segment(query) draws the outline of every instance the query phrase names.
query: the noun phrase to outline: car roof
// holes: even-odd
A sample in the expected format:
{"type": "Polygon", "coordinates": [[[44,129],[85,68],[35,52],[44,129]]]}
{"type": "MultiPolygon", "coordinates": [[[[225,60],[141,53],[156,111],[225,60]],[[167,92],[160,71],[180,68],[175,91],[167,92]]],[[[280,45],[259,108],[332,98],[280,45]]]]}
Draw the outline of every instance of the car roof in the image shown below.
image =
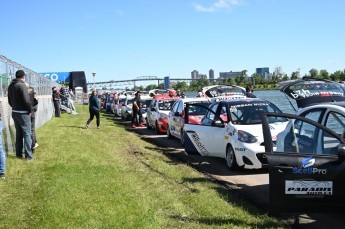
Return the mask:
{"type": "Polygon", "coordinates": [[[218,102],[221,103],[225,103],[229,105],[245,104],[249,104],[257,102],[258,103],[272,103],[268,101],[263,99],[257,98],[241,98],[243,99],[239,99],[223,100],[218,102]]]}

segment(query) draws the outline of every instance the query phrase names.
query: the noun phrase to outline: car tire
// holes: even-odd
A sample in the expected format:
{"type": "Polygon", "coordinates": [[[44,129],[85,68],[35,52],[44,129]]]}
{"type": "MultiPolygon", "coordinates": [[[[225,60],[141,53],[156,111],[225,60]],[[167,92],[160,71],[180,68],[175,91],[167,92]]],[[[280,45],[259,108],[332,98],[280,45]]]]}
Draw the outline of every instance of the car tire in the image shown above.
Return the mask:
{"type": "Polygon", "coordinates": [[[227,167],[231,170],[238,170],[239,167],[236,160],[235,153],[231,145],[228,145],[226,151],[226,156],[225,158],[227,167]]]}
{"type": "Polygon", "coordinates": [[[167,137],[171,139],[172,138],[174,137],[171,135],[170,129],[168,124],[167,129],[167,137]]]}
{"type": "Polygon", "coordinates": [[[147,117],[146,120],[146,128],[148,129],[152,129],[152,128],[149,123],[147,117]]]}
{"type": "Polygon", "coordinates": [[[155,132],[157,135],[161,134],[160,130],[159,129],[158,123],[156,120],[155,127],[155,132]]]}

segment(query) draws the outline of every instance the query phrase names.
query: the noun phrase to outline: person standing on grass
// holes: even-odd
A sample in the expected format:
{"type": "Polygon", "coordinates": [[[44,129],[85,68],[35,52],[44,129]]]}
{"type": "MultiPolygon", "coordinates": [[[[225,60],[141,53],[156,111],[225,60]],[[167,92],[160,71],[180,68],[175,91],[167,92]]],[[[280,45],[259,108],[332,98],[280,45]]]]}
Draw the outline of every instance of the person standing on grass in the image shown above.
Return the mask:
{"type": "Polygon", "coordinates": [[[135,94],[135,96],[132,108],[132,126],[130,127],[135,128],[138,126],[141,127],[143,126],[142,122],[142,114],[141,109],[140,98],[141,94],[140,91],[137,91],[135,94]]]}
{"type": "Polygon", "coordinates": [[[0,179],[5,179],[5,175],[6,161],[6,156],[2,146],[2,126],[1,115],[0,118],[0,179]]]}
{"type": "Polygon", "coordinates": [[[12,80],[8,88],[8,102],[12,109],[12,117],[14,121],[16,132],[16,141],[15,145],[16,151],[16,158],[23,158],[23,140],[24,138],[25,158],[28,160],[33,160],[32,154],[31,123],[31,116],[32,108],[28,91],[28,88],[25,83],[25,74],[23,70],[18,70],[16,73],[16,78],[12,80]]]}
{"type": "Polygon", "coordinates": [[[36,92],[35,92],[33,87],[29,87],[28,90],[29,95],[30,97],[30,101],[32,106],[31,119],[31,128],[32,146],[33,153],[35,148],[36,149],[39,146],[37,142],[36,134],[35,129],[35,113],[37,112],[38,106],[38,101],[36,96],[36,92]]]}
{"type": "Polygon", "coordinates": [[[85,124],[85,128],[86,130],[89,126],[95,115],[96,117],[96,121],[97,129],[100,129],[100,103],[98,98],[96,94],[96,90],[94,89],[93,89],[91,94],[89,98],[89,109],[90,117],[87,121],[86,126],[85,124]]]}
{"type": "Polygon", "coordinates": [[[52,89],[52,96],[55,112],[55,117],[60,117],[61,113],[60,106],[60,96],[58,91],[56,87],[54,86],[52,89]]]}

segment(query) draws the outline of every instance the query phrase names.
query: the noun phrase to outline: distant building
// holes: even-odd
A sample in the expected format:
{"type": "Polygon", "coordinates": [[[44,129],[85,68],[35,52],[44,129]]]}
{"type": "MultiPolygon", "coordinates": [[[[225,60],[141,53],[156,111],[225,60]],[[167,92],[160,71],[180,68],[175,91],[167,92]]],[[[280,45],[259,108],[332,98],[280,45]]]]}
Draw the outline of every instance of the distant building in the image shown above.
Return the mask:
{"type": "Polygon", "coordinates": [[[198,77],[198,79],[203,79],[201,78],[206,79],[207,79],[207,75],[205,74],[199,74],[198,77]]]}
{"type": "Polygon", "coordinates": [[[199,73],[197,70],[193,70],[191,73],[191,78],[194,79],[198,79],[199,73]]]}
{"type": "Polygon", "coordinates": [[[260,75],[264,78],[266,79],[269,78],[270,74],[269,72],[269,68],[268,67],[264,67],[262,68],[256,68],[256,73],[260,75]]]}
{"type": "Polygon", "coordinates": [[[209,79],[212,84],[214,81],[214,71],[215,70],[211,69],[209,71],[209,79]]]}
{"type": "Polygon", "coordinates": [[[242,71],[238,72],[234,72],[230,71],[231,72],[220,72],[219,74],[219,78],[221,79],[225,79],[229,78],[234,79],[238,76],[242,76],[242,71]]]}

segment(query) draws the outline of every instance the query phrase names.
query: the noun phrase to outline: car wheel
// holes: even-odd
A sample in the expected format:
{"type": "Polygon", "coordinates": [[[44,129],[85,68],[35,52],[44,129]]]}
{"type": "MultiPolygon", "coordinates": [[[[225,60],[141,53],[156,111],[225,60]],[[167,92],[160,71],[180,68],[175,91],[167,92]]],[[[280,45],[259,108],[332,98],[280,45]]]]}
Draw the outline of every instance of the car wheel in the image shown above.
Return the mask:
{"type": "Polygon", "coordinates": [[[159,129],[158,122],[156,122],[155,129],[155,131],[157,135],[161,134],[160,130],[159,129]]]}
{"type": "Polygon", "coordinates": [[[146,120],[146,127],[147,129],[151,129],[152,128],[149,123],[147,117],[146,120]]]}
{"type": "Polygon", "coordinates": [[[236,160],[235,153],[231,145],[228,145],[226,151],[226,163],[229,169],[232,170],[236,170],[238,169],[238,165],[236,160]]]}
{"type": "Polygon", "coordinates": [[[171,139],[172,138],[174,137],[171,135],[169,125],[167,127],[167,137],[171,139]]]}

